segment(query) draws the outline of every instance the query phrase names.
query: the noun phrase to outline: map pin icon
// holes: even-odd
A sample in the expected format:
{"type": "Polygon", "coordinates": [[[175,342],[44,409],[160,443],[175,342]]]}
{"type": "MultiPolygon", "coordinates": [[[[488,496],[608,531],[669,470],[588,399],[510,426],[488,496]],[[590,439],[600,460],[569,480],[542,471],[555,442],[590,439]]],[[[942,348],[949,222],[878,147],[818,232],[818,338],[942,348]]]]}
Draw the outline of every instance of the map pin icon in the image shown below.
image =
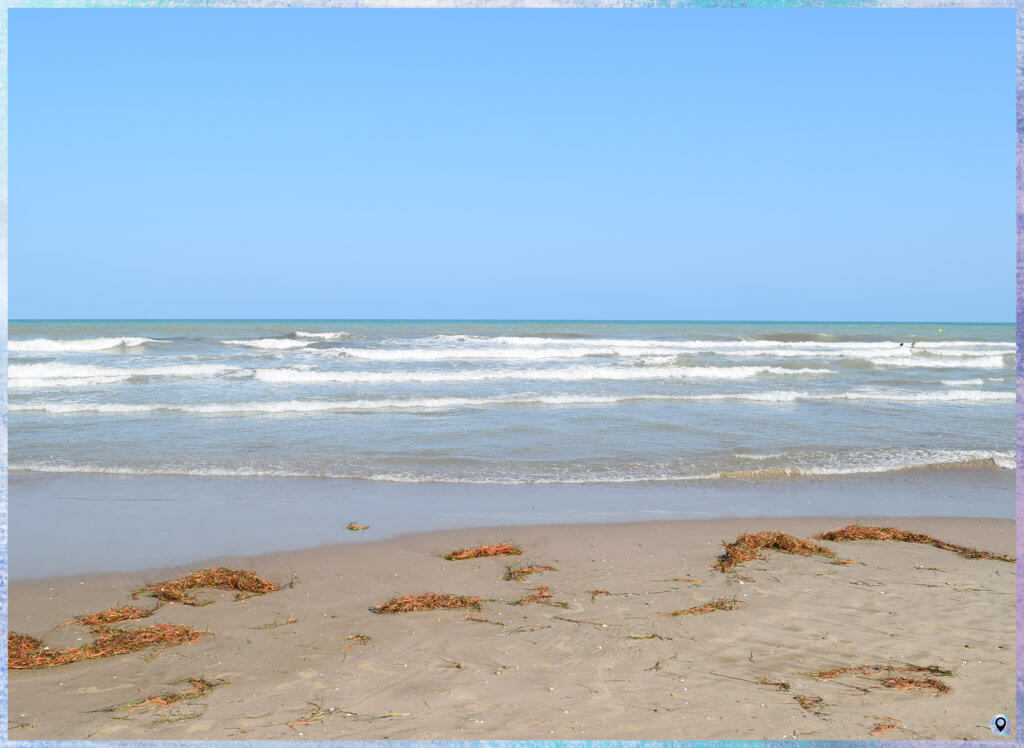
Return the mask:
{"type": "Polygon", "coordinates": [[[993,732],[1000,735],[1008,734],[1009,730],[1009,723],[1008,718],[1004,715],[995,715],[992,719],[990,725],[993,732]]]}

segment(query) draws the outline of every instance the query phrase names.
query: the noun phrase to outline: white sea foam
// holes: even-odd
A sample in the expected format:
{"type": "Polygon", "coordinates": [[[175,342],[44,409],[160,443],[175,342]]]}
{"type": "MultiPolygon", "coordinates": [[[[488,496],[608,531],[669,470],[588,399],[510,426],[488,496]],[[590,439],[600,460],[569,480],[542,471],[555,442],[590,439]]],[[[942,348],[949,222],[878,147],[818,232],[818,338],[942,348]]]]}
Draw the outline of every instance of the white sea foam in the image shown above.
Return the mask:
{"type": "Polygon", "coordinates": [[[91,473],[121,475],[180,475],[214,477],[306,477],[373,480],[383,482],[423,483],[512,484],[600,484],[654,482],[763,480],[784,478],[840,476],[958,468],[989,468],[1015,470],[1014,452],[987,450],[897,450],[889,454],[822,456],[823,464],[807,461],[768,467],[703,473],[674,471],[666,472],[640,466],[632,470],[611,470],[596,474],[559,477],[469,476],[440,474],[388,473],[349,470],[265,469],[246,467],[164,465],[137,467],[120,465],[68,463],[36,461],[13,462],[10,471],[61,473],[91,473]]]}
{"type": "Polygon", "coordinates": [[[1015,400],[1015,393],[971,390],[957,390],[926,392],[920,392],[901,390],[865,389],[841,392],[775,391],[738,393],[718,393],[699,395],[665,396],[666,399],[672,399],[696,401],[744,401],[759,402],[834,401],[863,401],[917,403],[950,402],[974,403],[983,402],[1007,402],[1015,400]]]}
{"type": "Polygon", "coordinates": [[[227,345],[232,345],[267,350],[287,350],[303,348],[311,344],[307,341],[290,339],[274,338],[265,338],[263,339],[239,340],[227,340],[221,341],[227,345]]]}
{"type": "Polygon", "coordinates": [[[79,364],[51,363],[34,364],[10,364],[8,371],[8,386],[13,389],[32,389],[46,387],[70,387],[93,386],[122,382],[134,377],[146,376],[167,377],[210,377],[238,369],[218,364],[189,364],[126,368],[79,364]]]}
{"type": "Polygon", "coordinates": [[[998,368],[1006,363],[999,357],[1014,351],[1013,344],[964,341],[945,341],[940,344],[923,344],[915,348],[892,341],[872,342],[821,342],[753,340],[679,340],[584,338],[556,339],[540,337],[497,336],[493,337],[438,335],[419,340],[419,345],[408,346],[405,341],[391,341],[399,344],[394,347],[341,348],[334,351],[355,359],[392,362],[463,360],[560,360],[593,357],[635,357],[650,365],[671,364],[675,355],[708,355],[732,357],[839,359],[864,359],[880,366],[897,366],[998,368]],[[930,348],[935,348],[942,356],[936,356],[930,348]]]}
{"type": "Polygon", "coordinates": [[[1015,392],[966,390],[950,390],[933,392],[895,392],[877,391],[849,392],[842,395],[842,399],[902,402],[1010,402],[1015,399],[1015,392]]]}
{"type": "Polygon", "coordinates": [[[941,380],[941,383],[947,386],[955,387],[960,386],[981,386],[984,384],[984,380],[980,378],[972,378],[974,379],[956,380],[941,380]]]}
{"type": "Polygon", "coordinates": [[[744,339],[740,340],[700,339],[681,340],[610,338],[575,338],[561,339],[525,336],[467,336],[435,335],[422,340],[427,343],[452,347],[499,345],[507,347],[553,347],[551,346],[706,351],[753,350],[757,349],[787,351],[861,353],[907,352],[908,354],[924,352],[930,349],[942,349],[949,356],[951,351],[968,355],[999,352],[1010,353],[1016,349],[1013,342],[951,341],[920,342],[912,349],[908,342],[901,346],[901,341],[791,341],[744,339]]]}
{"type": "Polygon", "coordinates": [[[632,349],[601,348],[581,346],[553,346],[542,348],[500,348],[496,347],[464,348],[355,348],[349,347],[332,349],[337,353],[356,359],[387,362],[464,360],[507,360],[518,361],[563,360],[589,357],[608,356],[631,356],[646,355],[644,351],[638,352],[632,349]]]}
{"type": "Polygon", "coordinates": [[[761,375],[817,375],[831,373],[828,369],[808,368],[794,369],[768,366],[748,367],[741,366],[727,367],[704,366],[698,367],[637,367],[575,366],[562,368],[504,369],[479,369],[452,371],[300,371],[290,368],[263,368],[254,370],[254,377],[260,381],[276,384],[310,384],[337,383],[341,384],[418,382],[423,383],[446,382],[468,382],[506,380],[564,381],[617,380],[700,379],[743,379],[761,375]]]}
{"type": "Polygon", "coordinates": [[[1015,453],[989,450],[895,450],[888,454],[874,453],[863,455],[856,454],[823,456],[818,458],[824,464],[808,461],[758,468],[716,472],[693,477],[699,478],[723,480],[765,479],[795,477],[822,477],[970,467],[975,468],[993,467],[998,469],[1015,470],[1015,453]]]}
{"type": "Polygon", "coordinates": [[[963,366],[971,366],[974,361],[984,361],[982,368],[993,366],[992,361],[998,361],[994,366],[1003,366],[1002,356],[1007,354],[988,350],[960,349],[944,349],[935,353],[918,349],[884,347],[886,348],[840,348],[818,349],[801,348],[789,349],[762,348],[748,349],[740,348],[706,352],[729,357],[807,358],[826,359],[864,359],[881,365],[928,366],[948,365],[952,367],[963,366]],[[949,363],[937,364],[928,361],[941,361],[949,363]]]}
{"type": "Polygon", "coordinates": [[[8,380],[8,388],[12,390],[31,390],[61,387],[94,387],[117,384],[128,380],[130,376],[105,376],[101,377],[77,377],[60,379],[52,378],[35,378],[29,377],[8,380]]]}
{"type": "Polygon", "coordinates": [[[937,402],[980,402],[1013,401],[1014,392],[946,391],[934,392],[908,392],[895,390],[824,393],[789,391],[722,393],[699,395],[583,395],[571,394],[549,395],[514,395],[487,397],[437,397],[371,398],[340,400],[303,400],[256,402],[210,403],[205,404],[60,402],[46,401],[10,403],[10,410],[16,412],[43,412],[56,415],[72,415],[80,413],[121,414],[172,412],[205,415],[281,414],[298,413],[400,410],[438,410],[503,406],[602,406],[644,401],[702,402],[735,401],[775,403],[779,402],[865,400],[869,401],[918,403],[937,402]]]}
{"type": "Polygon", "coordinates": [[[297,338],[328,341],[341,340],[350,337],[351,333],[343,331],[327,332],[318,332],[296,331],[292,335],[297,338]]]}
{"type": "Polygon", "coordinates": [[[969,347],[981,349],[986,349],[1001,350],[1007,352],[1014,352],[1017,345],[1013,342],[985,341],[962,341],[950,340],[948,341],[928,341],[918,343],[917,348],[958,348],[969,347]]]}
{"type": "Polygon", "coordinates": [[[50,363],[41,364],[11,364],[8,369],[8,386],[12,389],[69,386],[91,386],[116,383],[127,379],[132,375],[125,369],[88,365],[50,363]]]}
{"type": "Polygon", "coordinates": [[[59,415],[72,415],[80,413],[125,414],[167,411],[206,415],[274,414],[361,411],[406,410],[433,410],[510,405],[590,406],[615,404],[638,400],[683,400],[692,398],[666,396],[636,396],[555,395],[513,396],[503,397],[427,397],[360,399],[319,401],[244,402],[200,404],[135,404],[83,402],[65,403],[39,401],[10,404],[11,411],[36,411],[59,415]]]}
{"type": "Polygon", "coordinates": [[[29,412],[36,411],[56,415],[72,415],[84,413],[117,414],[147,413],[162,410],[174,410],[175,406],[168,406],[140,404],[106,403],[73,403],[51,402],[30,402],[26,403],[11,403],[8,409],[13,412],[25,411],[29,412]]]}
{"type": "Polygon", "coordinates": [[[134,347],[162,341],[141,337],[109,337],[105,338],[73,339],[67,340],[42,338],[27,340],[9,340],[8,345],[8,350],[13,353],[37,353],[92,352],[134,347]]]}
{"type": "Polygon", "coordinates": [[[1002,359],[988,351],[944,351],[944,356],[930,358],[924,353],[915,354],[904,348],[907,353],[895,352],[892,348],[864,349],[805,349],[767,348],[694,348],[678,345],[655,346],[651,345],[610,345],[601,346],[571,345],[536,347],[497,347],[493,346],[440,348],[419,347],[401,348],[337,348],[332,351],[355,359],[383,362],[485,360],[537,361],[603,357],[641,358],[642,362],[654,365],[673,362],[680,355],[710,354],[726,357],[795,358],[834,359],[863,359],[883,365],[922,366],[978,366],[985,368],[1004,365],[1002,359]]]}
{"type": "Polygon", "coordinates": [[[1016,469],[1016,457],[1013,453],[1007,452],[992,458],[998,468],[1014,470],[1016,469]]]}
{"type": "Polygon", "coordinates": [[[27,461],[20,463],[11,463],[9,471],[40,472],[62,474],[81,474],[85,473],[111,475],[139,476],[154,475],[176,475],[206,477],[307,477],[359,478],[359,475],[348,473],[331,474],[300,470],[293,471],[281,470],[260,470],[248,468],[237,469],[212,467],[208,468],[197,468],[173,466],[152,468],[154,469],[103,465],[49,463],[36,461],[27,461]]]}
{"type": "Polygon", "coordinates": [[[220,364],[185,364],[144,367],[111,367],[83,364],[45,363],[34,363],[32,364],[10,364],[8,371],[10,377],[28,376],[58,378],[88,376],[126,375],[131,376],[210,376],[239,368],[220,364]]]}
{"type": "Polygon", "coordinates": [[[934,368],[977,368],[990,369],[1001,368],[1007,365],[1002,355],[970,356],[953,357],[945,356],[928,357],[918,356],[864,356],[865,359],[878,366],[934,368]]]}
{"type": "Polygon", "coordinates": [[[518,398],[471,398],[461,397],[356,399],[339,401],[301,401],[192,404],[131,404],[109,403],[63,403],[41,402],[17,403],[11,405],[12,411],[42,411],[50,414],[71,415],[80,413],[125,414],[163,411],[205,415],[277,414],[358,411],[409,410],[433,410],[515,404],[527,405],[532,404],[564,405],[575,404],[605,404],[621,401],[629,398],[605,398],[590,396],[539,396],[518,398]]]}

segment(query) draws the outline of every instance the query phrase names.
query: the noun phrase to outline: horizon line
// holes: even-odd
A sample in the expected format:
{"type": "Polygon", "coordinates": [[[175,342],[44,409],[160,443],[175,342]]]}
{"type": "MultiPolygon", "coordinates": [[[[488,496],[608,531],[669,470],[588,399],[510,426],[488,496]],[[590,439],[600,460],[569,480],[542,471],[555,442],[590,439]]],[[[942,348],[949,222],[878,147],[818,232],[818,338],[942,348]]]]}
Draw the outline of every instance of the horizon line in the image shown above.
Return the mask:
{"type": "Polygon", "coordinates": [[[41,318],[8,318],[8,324],[18,322],[464,322],[484,323],[509,322],[531,323],[536,322],[567,323],[677,323],[782,324],[913,324],[946,325],[1016,325],[1016,320],[1007,321],[891,320],[858,320],[732,319],[662,319],[566,318],[435,318],[429,317],[371,318],[263,317],[209,317],[191,318],[187,317],[61,318],[41,318]]]}

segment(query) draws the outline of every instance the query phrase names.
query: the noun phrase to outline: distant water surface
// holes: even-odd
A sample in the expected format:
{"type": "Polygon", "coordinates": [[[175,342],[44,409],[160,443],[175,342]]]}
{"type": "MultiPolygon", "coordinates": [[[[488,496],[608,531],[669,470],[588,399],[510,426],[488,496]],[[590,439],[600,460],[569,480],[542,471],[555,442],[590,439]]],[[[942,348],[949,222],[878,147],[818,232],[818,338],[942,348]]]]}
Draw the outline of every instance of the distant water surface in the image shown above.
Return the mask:
{"type": "Polygon", "coordinates": [[[1014,326],[820,323],[371,322],[365,321],[10,322],[9,333],[10,470],[15,471],[138,475],[335,477],[398,482],[528,483],[703,482],[962,468],[1010,472],[1014,464],[1014,326]]]}

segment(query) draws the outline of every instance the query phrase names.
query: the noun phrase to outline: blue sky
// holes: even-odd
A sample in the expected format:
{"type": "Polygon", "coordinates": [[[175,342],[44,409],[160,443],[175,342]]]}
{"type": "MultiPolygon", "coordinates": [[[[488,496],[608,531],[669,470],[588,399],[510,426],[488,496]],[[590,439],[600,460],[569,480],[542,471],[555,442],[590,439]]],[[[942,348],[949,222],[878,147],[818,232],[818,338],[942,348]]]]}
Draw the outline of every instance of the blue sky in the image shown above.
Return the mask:
{"type": "Polygon", "coordinates": [[[13,10],[9,22],[10,182],[9,309],[12,318],[512,318],[1012,321],[1015,297],[1014,10],[525,11],[213,10],[13,10]]]}

